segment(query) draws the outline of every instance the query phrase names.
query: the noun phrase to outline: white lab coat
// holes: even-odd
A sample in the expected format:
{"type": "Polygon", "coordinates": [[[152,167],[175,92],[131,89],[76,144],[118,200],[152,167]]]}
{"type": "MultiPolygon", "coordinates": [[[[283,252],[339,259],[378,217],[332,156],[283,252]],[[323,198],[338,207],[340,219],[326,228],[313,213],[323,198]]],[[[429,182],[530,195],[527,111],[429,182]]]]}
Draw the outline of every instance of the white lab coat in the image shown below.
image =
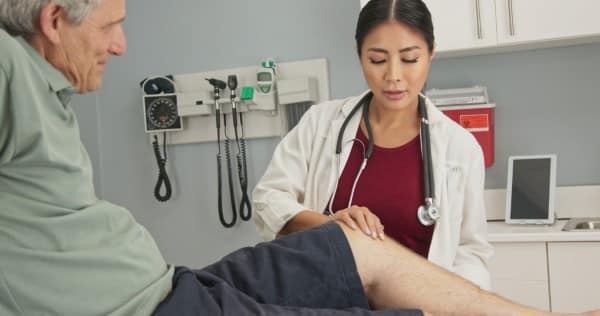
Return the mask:
{"type": "MultiPolygon", "coordinates": [[[[428,257],[431,262],[458,274],[485,289],[490,289],[490,278],[487,264],[494,250],[487,240],[487,231],[484,204],[484,163],[481,148],[470,133],[448,118],[427,99],[426,103],[430,124],[431,145],[436,201],[442,216],[436,224],[428,257]]],[[[341,174],[353,146],[344,146],[338,167],[335,152],[336,142],[342,123],[363,95],[355,97],[330,101],[311,107],[298,124],[277,146],[267,170],[253,192],[254,218],[259,231],[266,240],[274,239],[276,235],[290,219],[302,210],[313,210],[319,212],[325,210],[335,185],[337,176],[336,167],[341,174]]],[[[359,111],[349,122],[343,137],[343,145],[355,137],[361,118],[359,111]]]]}

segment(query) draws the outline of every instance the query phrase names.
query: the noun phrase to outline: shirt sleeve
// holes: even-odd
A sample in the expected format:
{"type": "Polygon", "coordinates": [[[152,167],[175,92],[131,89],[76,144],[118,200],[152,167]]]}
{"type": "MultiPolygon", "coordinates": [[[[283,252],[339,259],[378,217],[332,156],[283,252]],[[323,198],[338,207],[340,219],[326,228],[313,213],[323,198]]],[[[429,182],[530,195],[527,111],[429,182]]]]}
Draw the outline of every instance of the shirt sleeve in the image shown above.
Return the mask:
{"type": "Polygon", "coordinates": [[[288,133],[275,149],[271,160],[264,174],[253,192],[253,207],[255,211],[254,221],[261,236],[266,240],[273,240],[284,225],[298,213],[309,208],[303,205],[306,188],[305,184],[308,172],[309,159],[312,152],[312,145],[316,128],[316,116],[315,111],[318,106],[313,106],[308,112],[304,114],[297,126],[288,133]]]}
{"type": "Polygon", "coordinates": [[[23,315],[23,313],[20,309],[15,300],[15,299],[10,290],[3,272],[0,267],[0,315],[7,315],[5,316],[14,315],[23,315]]]}
{"type": "Polygon", "coordinates": [[[0,165],[5,164],[12,159],[14,149],[10,138],[12,134],[11,131],[13,128],[12,120],[10,120],[10,103],[11,97],[7,75],[3,68],[0,67],[0,165]]]}
{"type": "Polygon", "coordinates": [[[484,200],[484,183],[485,171],[483,154],[478,146],[473,152],[470,159],[464,198],[464,202],[463,219],[461,227],[459,246],[453,266],[453,270],[458,274],[472,281],[483,289],[488,290],[492,287],[488,268],[488,264],[493,254],[493,248],[487,240],[487,227],[484,200]]]}

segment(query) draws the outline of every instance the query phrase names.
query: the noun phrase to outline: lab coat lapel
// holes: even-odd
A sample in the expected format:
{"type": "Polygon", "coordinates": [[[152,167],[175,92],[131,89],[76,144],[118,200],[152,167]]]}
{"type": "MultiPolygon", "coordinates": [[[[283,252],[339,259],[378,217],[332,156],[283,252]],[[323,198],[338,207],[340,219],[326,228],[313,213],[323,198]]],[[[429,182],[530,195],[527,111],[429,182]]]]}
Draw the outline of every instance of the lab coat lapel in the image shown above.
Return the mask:
{"type": "Polygon", "coordinates": [[[447,135],[443,129],[443,124],[441,124],[443,114],[432,103],[428,101],[427,106],[430,124],[430,136],[431,152],[434,181],[435,204],[439,209],[442,217],[436,222],[428,257],[429,260],[446,267],[452,262],[445,262],[447,258],[445,254],[446,243],[449,238],[446,234],[450,233],[448,220],[450,220],[448,210],[444,208],[447,207],[444,185],[446,180],[446,147],[448,142],[447,135]]]}
{"type": "Polygon", "coordinates": [[[335,188],[338,178],[341,174],[350,154],[352,147],[349,143],[355,136],[361,118],[359,114],[360,112],[354,115],[344,131],[342,142],[342,151],[340,155],[339,165],[338,162],[338,157],[335,155],[337,142],[343,123],[360,98],[353,98],[342,105],[336,116],[331,123],[331,127],[329,131],[327,148],[332,154],[331,166],[329,169],[329,175],[326,187],[321,188],[322,192],[327,192],[326,196],[320,199],[322,209],[326,208],[335,188]]]}

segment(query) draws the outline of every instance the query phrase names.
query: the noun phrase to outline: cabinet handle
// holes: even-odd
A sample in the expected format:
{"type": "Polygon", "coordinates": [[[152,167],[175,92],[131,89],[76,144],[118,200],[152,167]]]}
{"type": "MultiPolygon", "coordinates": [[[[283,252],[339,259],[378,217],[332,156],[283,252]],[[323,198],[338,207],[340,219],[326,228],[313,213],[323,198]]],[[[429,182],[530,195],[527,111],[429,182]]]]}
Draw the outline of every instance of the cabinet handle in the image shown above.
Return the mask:
{"type": "Polygon", "coordinates": [[[481,13],[480,0],[475,0],[476,13],[477,23],[477,38],[481,40],[482,38],[483,40],[482,28],[481,13]]]}
{"type": "Polygon", "coordinates": [[[512,0],[508,0],[509,26],[509,32],[510,36],[514,36],[515,34],[514,15],[513,6],[513,2],[512,0]]]}

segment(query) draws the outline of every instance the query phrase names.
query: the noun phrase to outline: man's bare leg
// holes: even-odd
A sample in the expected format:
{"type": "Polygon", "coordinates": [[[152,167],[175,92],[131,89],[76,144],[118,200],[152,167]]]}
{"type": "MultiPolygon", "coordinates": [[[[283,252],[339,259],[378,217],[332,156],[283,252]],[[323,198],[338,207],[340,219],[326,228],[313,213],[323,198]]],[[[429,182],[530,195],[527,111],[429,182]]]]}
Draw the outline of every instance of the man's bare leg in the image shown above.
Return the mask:
{"type": "MultiPolygon", "coordinates": [[[[514,303],[481,289],[470,282],[433,264],[404,247],[388,238],[384,241],[377,241],[367,237],[363,233],[354,231],[343,224],[340,224],[350,244],[365,291],[373,307],[377,309],[390,308],[416,308],[435,315],[551,315],[551,313],[538,310],[514,303]]],[[[600,312],[596,311],[588,314],[600,316],[600,312]]]]}

